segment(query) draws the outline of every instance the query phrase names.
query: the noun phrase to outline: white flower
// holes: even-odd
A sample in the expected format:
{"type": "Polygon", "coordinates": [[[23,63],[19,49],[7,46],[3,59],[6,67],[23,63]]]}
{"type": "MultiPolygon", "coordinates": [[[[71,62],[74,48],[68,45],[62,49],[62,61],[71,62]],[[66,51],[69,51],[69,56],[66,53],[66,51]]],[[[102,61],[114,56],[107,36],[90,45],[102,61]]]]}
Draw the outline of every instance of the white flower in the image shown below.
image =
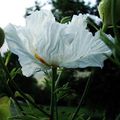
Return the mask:
{"type": "MultiPolygon", "coordinates": [[[[43,10],[35,12],[26,19],[26,26],[22,27],[15,26],[11,24],[9,25],[5,28],[6,40],[8,44],[10,50],[14,53],[19,56],[19,60],[22,67],[23,74],[26,76],[29,76],[36,73],[38,71],[43,70],[47,70],[51,68],[51,66],[56,66],[68,68],[82,68],[90,66],[94,67],[101,67],[103,66],[103,62],[106,58],[105,54],[110,55],[111,51],[104,43],[100,38],[100,33],[99,31],[93,36],[91,32],[90,32],[86,29],[87,25],[86,19],[88,15],[84,15],[80,14],[79,16],[73,16],[72,21],[68,24],[61,24],[55,21],[55,19],[51,12],[43,10]]],[[[108,38],[112,39],[109,35],[108,38]]]]}

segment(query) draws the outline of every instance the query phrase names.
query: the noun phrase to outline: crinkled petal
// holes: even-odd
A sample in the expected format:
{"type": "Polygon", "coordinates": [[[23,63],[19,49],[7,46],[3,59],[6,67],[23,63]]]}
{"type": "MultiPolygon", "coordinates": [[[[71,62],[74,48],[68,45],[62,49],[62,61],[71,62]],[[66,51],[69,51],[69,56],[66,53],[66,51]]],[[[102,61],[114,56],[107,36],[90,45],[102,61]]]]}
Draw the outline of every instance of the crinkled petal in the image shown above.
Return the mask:
{"type": "Polygon", "coordinates": [[[6,40],[11,51],[15,54],[19,56],[19,60],[22,67],[23,74],[27,76],[29,76],[33,74],[37,71],[41,69],[42,68],[47,68],[47,67],[35,58],[36,50],[37,49],[36,46],[38,43],[38,41],[40,41],[42,33],[47,21],[55,21],[55,20],[51,12],[45,11],[38,11],[34,13],[31,16],[27,17],[26,23],[26,27],[21,27],[15,26],[11,24],[6,27],[5,29],[6,35],[6,40]]]}
{"type": "MultiPolygon", "coordinates": [[[[100,31],[96,32],[95,36],[93,36],[91,32],[86,29],[87,22],[86,21],[87,16],[83,15],[80,14],[80,15],[76,17],[73,16],[73,19],[71,23],[69,24],[67,29],[66,30],[67,32],[65,33],[69,34],[73,33],[73,37],[72,41],[69,45],[68,44],[65,50],[65,55],[62,59],[64,60],[60,63],[60,67],[61,66],[69,68],[75,68],[82,67],[82,68],[91,66],[102,67],[103,65],[103,61],[107,58],[106,55],[110,55],[112,53],[111,51],[106,45],[100,38],[100,31]],[[75,28],[72,26],[76,26],[76,29],[72,29],[75,28]],[[76,25],[77,22],[77,27],[76,25]]],[[[114,40],[113,39],[110,35],[108,36],[110,40],[114,40]]]]}
{"type": "Polygon", "coordinates": [[[55,19],[52,13],[50,12],[52,11],[40,10],[42,11],[37,11],[32,13],[32,15],[28,16],[26,19],[26,29],[30,31],[34,38],[35,36],[35,39],[32,39],[36,42],[38,42],[39,39],[38,39],[41,35],[43,31],[44,33],[44,27],[48,21],[52,22],[56,20],[55,19]]]}
{"type": "Polygon", "coordinates": [[[55,65],[59,66],[60,61],[61,63],[62,58],[65,53],[62,52],[64,52],[64,48],[65,48],[63,39],[65,40],[64,34],[64,30],[66,26],[56,22],[51,22],[47,24],[46,23],[46,27],[44,27],[44,31],[41,37],[41,40],[38,42],[37,49],[38,47],[37,52],[49,65],[55,65]],[[62,55],[61,57],[59,56],[62,55]]]}
{"type": "MultiPolygon", "coordinates": [[[[91,67],[89,66],[94,67],[103,67],[103,61],[107,58],[106,55],[108,56],[111,55],[112,52],[105,44],[100,38],[100,34],[99,30],[95,35],[96,36],[92,36],[89,31],[86,31],[85,34],[86,35],[85,38],[83,33],[83,39],[81,36],[79,40],[79,36],[75,41],[76,41],[72,46],[69,50],[72,56],[68,58],[71,58],[69,59],[68,60],[63,62],[60,66],[63,66],[69,68],[77,68],[81,67],[79,68],[91,67]]],[[[112,40],[113,38],[111,36],[107,36],[112,40]]],[[[68,54],[67,56],[66,54],[66,60],[67,58],[68,54]]]]}
{"type": "Polygon", "coordinates": [[[22,34],[18,28],[17,28],[12,25],[8,25],[5,29],[6,36],[6,40],[8,44],[9,49],[15,54],[19,56],[19,61],[22,67],[23,74],[26,76],[30,76],[36,72],[36,71],[40,70],[43,65],[37,60],[35,58],[33,54],[32,53],[31,51],[30,53],[30,47],[27,43],[29,39],[27,40],[28,39],[23,39],[24,36],[20,34],[22,34]]]}
{"type": "Polygon", "coordinates": [[[111,53],[111,51],[100,38],[100,34],[101,33],[97,32],[94,37],[90,31],[86,29],[87,25],[86,18],[88,17],[80,14],[79,16],[73,16],[72,22],[69,24],[62,24],[55,22],[48,22],[44,28],[44,31],[41,37],[41,39],[38,43],[38,54],[50,65],[60,66],[65,67],[71,68],[86,67],[91,66],[102,67],[103,66],[103,62],[106,58],[105,54],[108,55],[112,54],[111,53]],[[76,30],[75,28],[76,26],[76,30]]]}

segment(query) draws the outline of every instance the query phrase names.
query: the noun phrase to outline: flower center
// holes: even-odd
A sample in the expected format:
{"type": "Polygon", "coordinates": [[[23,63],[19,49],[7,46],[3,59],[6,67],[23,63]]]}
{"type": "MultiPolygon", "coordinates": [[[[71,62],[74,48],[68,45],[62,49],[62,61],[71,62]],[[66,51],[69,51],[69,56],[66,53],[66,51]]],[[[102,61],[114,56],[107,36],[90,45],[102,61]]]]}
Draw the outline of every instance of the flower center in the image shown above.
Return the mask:
{"type": "Polygon", "coordinates": [[[35,52],[35,58],[37,59],[42,63],[48,66],[50,66],[44,59],[37,54],[35,52]]]}

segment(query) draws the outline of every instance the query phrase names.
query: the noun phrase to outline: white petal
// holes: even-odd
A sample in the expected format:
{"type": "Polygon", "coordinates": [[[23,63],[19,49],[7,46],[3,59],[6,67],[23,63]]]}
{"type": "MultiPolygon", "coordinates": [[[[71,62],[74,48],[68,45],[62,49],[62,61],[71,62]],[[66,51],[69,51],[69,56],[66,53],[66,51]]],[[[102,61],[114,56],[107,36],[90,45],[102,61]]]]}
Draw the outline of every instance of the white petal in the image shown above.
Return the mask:
{"type": "Polygon", "coordinates": [[[35,71],[37,71],[43,68],[47,68],[46,66],[39,61],[34,57],[36,49],[38,42],[39,40],[40,42],[41,37],[44,27],[48,21],[55,21],[53,16],[51,12],[45,11],[44,10],[39,12],[38,11],[32,14],[31,16],[27,17],[26,23],[26,27],[21,27],[10,25],[9,25],[5,28],[6,36],[6,40],[11,51],[15,54],[19,56],[19,60],[22,67],[23,74],[27,76],[29,76],[35,73],[35,71]]]}
{"type": "Polygon", "coordinates": [[[59,23],[55,22],[51,22],[49,23],[48,23],[44,29],[44,31],[41,37],[41,39],[38,43],[38,47],[37,45],[38,50],[37,51],[40,56],[44,59],[45,59],[46,62],[51,65],[53,64],[58,65],[62,58],[60,58],[60,56],[58,55],[63,54],[61,55],[66,54],[61,52],[65,49],[63,48],[64,46],[63,40],[62,40],[64,36],[63,37],[65,27],[67,26],[65,25],[63,25],[59,23]]]}
{"type": "Polygon", "coordinates": [[[41,66],[40,62],[35,59],[33,54],[32,53],[31,51],[30,53],[30,46],[26,43],[30,40],[28,39],[22,39],[25,37],[18,28],[20,27],[17,28],[12,25],[8,25],[5,29],[6,36],[6,40],[8,44],[9,49],[15,54],[19,56],[19,60],[22,67],[23,74],[26,76],[30,76],[35,72],[41,69],[40,66],[41,66]]]}
{"type": "MultiPolygon", "coordinates": [[[[52,23],[51,21],[47,23],[46,24],[44,27],[44,31],[41,36],[41,38],[38,43],[38,54],[40,54],[42,58],[44,58],[45,59],[47,63],[58,66],[65,61],[65,62],[68,61],[74,57],[71,58],[71,54],[68,47],[72,48],[70,47],[72,46],[71,44],[74,39],[74,38],[76,34],[79,30],[77,29],[82,29],[84,27],[84,29],[86,28],[87,24],[85,20],[86,20],[86,16],[82,16],[81,14],[78,16],[74,16],[72,21],[69,25],[65,24],[61,24],[53,21],[52,23]],[[82,25],[82,28],[81,27],[82,25]]],[[[76,51],[75,52],[76,54],[76,51]]]]}
{"type": "Polygon", "coordinates": [[[83,27],[81,26],[86,27],[87,25],[87,21],[86,23],[87,15],[78,14],[80,15],[76,16],[78,15],[73,15],[73,17],[70,23],[68,24],[70,25],[74,25],[71,27],[75,27],[73,26],[78,27],[83,27]]]}
{"type": "Polygon", "coordinates": [[[101,67],[103,66],[103,62],[106,58],[105,54],[109,55],[111,52],[109,49],[100,38],[100,35],[98,31],[95,35],[94,37],[91,32],[89,32],[86,28],[87,25],[86,20],[87,16],[79,14],[81,15],[77,16],[74,16],[72,22],[68,24],[63,25],[56,22],[48,22],[44,28],[44,31],[41,37],[41,39],[38,43],[38,54],[39,54],[45,59],[48,64],[53,65],[71,68],[81,67],[85,67],[92,66],[101,67]],[[76,26],[76,30],[75,28],[76,26]]]}
{"type": "Polygon", "coordinates": [[[34,59],[29,58],[32,57],[28,55],[23,53],[23,56],[22,54],[20,55],[19,53],[19,61],[22,67],[22,71],[23,75],[25,75],[27,77],[32,75],[36,73],[37,72],[41,71],[41,69],[39,63],[37,63],[37,61],[33,58],[34,59]]]}
{"type": "Polygon", "coordinates": [[[69,59],[60,65],[68,68],[79,68],[77,67],[83,68],[91,66],[94,67],[103,67],[103,61],[107,58],[106,55],[111,55],[111,51],[100,38],[100,33],[98,32],[94,35],[96,36],[92,36],[89,31],[86,31],[85,34],[83,34],[80,38],[79,36],[77,40],[76,38],[76,41],[71,48],[71,50],[70,50],[73,56],[71,56],[71,59],[69,59]]]}
{"type": "MultiPolygon", "coordinates": [[[[55,19],[53,15],[50,11],[45,10],[42,10],[34,12],[33,11],[32,15],[28,16],[26,19],[26,29],[30,30],[30,31],[33,35],[34,36],[38,38],[40,35],[41,37],[41,35],[44,30],[43,31],[44,27],[44,24],[45,26],[48,21],[49,21],[53,22],[51,21],[55,21],[55,19]]],[[[36,39],[35,41],[37,41],[36,39]]]]}
{"type": "MultiPolygon", "coordinates": [[[[65,54],[63,58],[61,59],[63,60],[59,65],[63,67],[73,68],[80,67],[86,67],[91,66],[102,67],[103,65],[103,61],[107,58],[104,54],[109,55],[111,54],[111,51],[100,38],[100,32],[97,32],[94,37],[91,32],[89,32],[86,28],[87,23],[86,22],[86,18],[88,18],[84,15],[81,15],[81,14],[77,17],[73,17],[72,23],[70,23],[68,27],[65,32],[66,32],[66,34],[72,35],[71,38],[72,39],[70,44],[67,44],[66,48],[63,48],[65,52],[65,54]],[[73,27],[74,25],[76,28],[76,29],[73,27]],[[74,22],[75,21],[77,22],[74,22]]],[[[107,36],[111,39],[113,38],[111,37],[107,36]]],[[[66,39],[67,41],[67,38],[66,39]]]]}

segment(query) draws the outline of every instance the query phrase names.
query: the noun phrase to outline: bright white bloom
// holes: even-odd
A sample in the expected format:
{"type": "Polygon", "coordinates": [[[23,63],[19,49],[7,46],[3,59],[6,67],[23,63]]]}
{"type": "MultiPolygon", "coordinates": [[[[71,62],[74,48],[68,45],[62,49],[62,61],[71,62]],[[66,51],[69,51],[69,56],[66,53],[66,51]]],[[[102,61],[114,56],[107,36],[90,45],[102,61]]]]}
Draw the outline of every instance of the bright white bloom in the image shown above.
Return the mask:
{"type": "MultiPolygon", "coordinates": [[[[104,43],[100,38],[100,31],[96,32],[94,36],[86,29],[87,25],[86,18],[87,20],[87,15],[83,15],[81,14],[78,16],[73,16],[72,21],[68,24],[61,24],[55,21],[55,19],[51,12],[43,10],[35,12],[33,14],[27,17],[26,21],[26,25],[25,27],[15,26],[11,24],[6,27],[5,30],[6,36],[6,40],[11,51],[17,55],[19,56],[19,60],[22,67],[23,74],[26,76],[29,76],[41,70],[47,70],[51,68],[51,66],[56,66],[68,68],[82,68],[90,66],[95,67],[101,67],[103,66],[103,62],[106,58],[105,54],[110,55],[111,51],[104,43]]],[[[109,35],[108,38],[112,39],[109,35]]]]}

